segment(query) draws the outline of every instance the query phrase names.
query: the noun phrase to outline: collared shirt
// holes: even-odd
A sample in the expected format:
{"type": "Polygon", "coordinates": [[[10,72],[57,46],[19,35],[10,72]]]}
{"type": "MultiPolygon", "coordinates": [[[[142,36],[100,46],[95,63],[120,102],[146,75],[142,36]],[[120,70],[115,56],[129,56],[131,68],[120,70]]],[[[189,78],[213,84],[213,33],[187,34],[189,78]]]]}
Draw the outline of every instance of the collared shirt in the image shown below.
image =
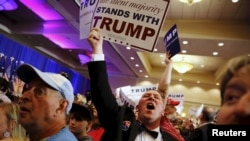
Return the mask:
{"type": "Polygon", "coordinates": [[[160,127],[158,127],[155,129],[151,131],[155,131],[159,133],[156,139],[153,138],[150,134],[145,131],[143,131],[139,134],[136,136],[135,141],[162,141],[162,139],[163,141],[162,136],[160,132],[160,127]]]}
{"type": "Polygon", "coordinates": [[[92,54],[91,59],[91,61],[104,61],[105,59],[104,54],[92,54]]]}
{"type": "Polygon", "coordinates": [[[76,137],[74,136],[72,132],[67,128],[69,127],[65,127],[63,128],[57,133],[52,136],[45,138],[39,141],[77,141],[76,137]]]}

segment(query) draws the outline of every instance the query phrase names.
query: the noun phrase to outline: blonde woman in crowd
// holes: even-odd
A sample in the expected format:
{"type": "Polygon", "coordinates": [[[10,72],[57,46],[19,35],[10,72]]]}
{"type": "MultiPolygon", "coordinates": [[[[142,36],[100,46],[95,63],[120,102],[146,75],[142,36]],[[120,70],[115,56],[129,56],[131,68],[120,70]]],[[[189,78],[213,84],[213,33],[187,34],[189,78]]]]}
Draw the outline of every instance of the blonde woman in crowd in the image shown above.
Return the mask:
{"type": "Polygon", "coordinates": [[[26,139],[26,133],[24,128],[18,123],[19,115],[19,108],[18,104],[12,103],[8,103],[2,102],[4,103],[0,103],[0,140],[3,141],[25,141],[26,139]]]}

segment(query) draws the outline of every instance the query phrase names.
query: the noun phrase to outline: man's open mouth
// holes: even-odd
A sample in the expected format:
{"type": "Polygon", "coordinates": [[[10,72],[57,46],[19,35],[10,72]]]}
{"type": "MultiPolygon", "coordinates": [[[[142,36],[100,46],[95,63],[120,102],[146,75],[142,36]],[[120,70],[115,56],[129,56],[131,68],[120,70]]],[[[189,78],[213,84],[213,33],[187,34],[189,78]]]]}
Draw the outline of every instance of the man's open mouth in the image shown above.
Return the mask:
{"type": "Polygon", "coordinates": [[[151,110],[154,109],[155,109],[155,107],[152,103],[148,103],[147,105],[147,109],[151,110]]]}

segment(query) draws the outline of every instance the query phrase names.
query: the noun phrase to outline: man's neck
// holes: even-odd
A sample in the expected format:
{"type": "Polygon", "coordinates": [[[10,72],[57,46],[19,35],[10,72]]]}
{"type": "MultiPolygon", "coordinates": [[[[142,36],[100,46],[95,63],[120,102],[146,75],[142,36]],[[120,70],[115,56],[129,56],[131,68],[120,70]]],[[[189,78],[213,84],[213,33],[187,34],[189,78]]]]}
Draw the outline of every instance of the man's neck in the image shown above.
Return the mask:
{"type": "Polygon", "coordinates": [[[157,120],[153,122],[143,122],[142,120],[141,124],[142,124],[149,130],[153,130],[159,127],[160,125],[160,120],[157,120]]]}
{"type": "Polygon", "coordinates": [[[43,140],[57,133],[67,125],[64,123],[58,123],[58,122],[54,124],[49,124],[51,125],[44,128],[41,128],[41,130],[35,130],[33,127],[33,131],[31,127],[31,130],[27,130],[29,135],[30,141],[34,141],[43,140]]]}

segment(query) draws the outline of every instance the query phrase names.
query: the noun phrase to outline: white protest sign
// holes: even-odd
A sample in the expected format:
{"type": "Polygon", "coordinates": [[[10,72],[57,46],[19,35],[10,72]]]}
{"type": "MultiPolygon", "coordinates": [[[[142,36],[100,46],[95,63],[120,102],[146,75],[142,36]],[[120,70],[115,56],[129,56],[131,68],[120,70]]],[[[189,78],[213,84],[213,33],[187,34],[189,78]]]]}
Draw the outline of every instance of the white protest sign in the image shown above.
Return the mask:
{"type": "Polygon", "coordinates": [[[92,21],[92,17],[93,19],[95,9],[98,2],[98,0],[81,0],[80,9],[80,38],[81,39],[87,38],[90,31],[92,27],[91,23],[92,21]]]}
{"type": "Polygon", "coordinates": [[[191,107],[189,110],[189,115],[194,117],[198,118],[202,112],[203,108],[204,108],[204,104],[202,104],[198,107],[191,107]]]}
{"type": "Polygon", "coordinates": [[[123,45],[128,46],[147,51],[153,52],[154,48],[157,43],[161,28],[164,22],[169,4],[169,0],[107,0],[82,0],[81,4],[80,15],[80,38],[83,39],[87,37],[87,35],[92,27],[99,28],[104,40],[123,45]]]}
{"type": "Polygon", "coordinates": [[[196,116],[197,110],[197,108],[195,107],[190,107],[189,110],[189,114],[191,117],[196,116]]]}
{"type": "Polygon", "coordinates": [[[132,94],[131,89],[131,87],[130,86],[127,86],[120,88],[120,99],[123,105],[124,104],[129,105],[127,106],[133,109],[134,109],[136,105],[135,102],[130,99],[129,99],[128,95],[131,95],[132,94]]]}
{"type": "Polygon", "coordinates": [[[201,114],[204,107],[204,104],[201,104],[197,110],[196,117],[199,117],[201,114]]]}

